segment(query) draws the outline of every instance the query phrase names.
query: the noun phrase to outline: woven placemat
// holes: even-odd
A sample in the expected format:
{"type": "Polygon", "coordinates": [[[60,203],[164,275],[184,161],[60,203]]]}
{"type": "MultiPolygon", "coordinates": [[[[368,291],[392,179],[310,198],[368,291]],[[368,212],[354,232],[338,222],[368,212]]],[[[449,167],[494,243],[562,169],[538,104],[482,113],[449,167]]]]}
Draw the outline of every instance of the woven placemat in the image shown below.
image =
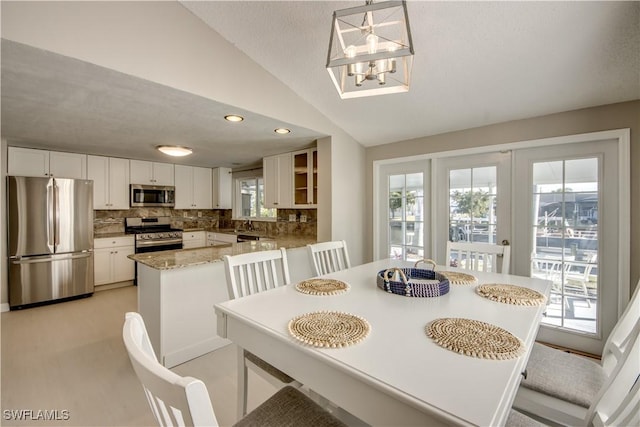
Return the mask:
{"type": "Polygon", "coordinates": [[[503,360],[516,358],[523,354],[524,348],[522,341],[504,329],[487,323],[475,320],[462,318],[442,318],[431,321],[425,328],[427,335],[439,345],[455,352],[469,356],[486,359],[503,360]]]}
{"type": "Polygon", "coordinates": [[[524,287],[507,284],[484,284],[476,287],[476,292],[480,295],[491,300],[507,304],[531,306],[538,306],[544,304],[546,300],[545,296],[534,290],[524,287]]]}
{"type": "Polygon", "coordinates": [[[300,282],[296,285],[296,289],[300,292],[311,295],[334,295],[346,292],[350,289],[349,285],[341,281],[333,279],[323,279],[318,278],[314,279],[310,279],[300,282]]]}
{"type": "Polygon", "coordinates": [[[443,275],[449,279],[450,284],[463,285],[475,284],[478,281],[476,277],[470,274],[458,272],[448,271],[439,271],[439,273],[443,275]]]}
{"type": "Polygon", "coordinates": [[[288,330],[293,337],[306,344],[318,347],[323,347],[332,348],[343,347],[355,344],[363,340],[370,333],[370,325],[365,319],[348,313],[325,311],[307,313],[291,320],[288,325],[288,330]]]}

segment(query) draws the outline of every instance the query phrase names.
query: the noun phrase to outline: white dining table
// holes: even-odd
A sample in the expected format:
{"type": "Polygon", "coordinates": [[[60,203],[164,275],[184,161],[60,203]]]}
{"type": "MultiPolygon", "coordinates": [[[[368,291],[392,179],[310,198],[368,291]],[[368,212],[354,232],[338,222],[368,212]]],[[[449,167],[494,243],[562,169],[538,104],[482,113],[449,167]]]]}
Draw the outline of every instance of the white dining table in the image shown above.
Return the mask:
{"type": "MultiPolygon", "coordinates": [[[[348,292],[331,296],[310,295],[299,292],[293,284],[215,305],[219,335],[254,353],[269,363],[282,370],[312,390],[370,425],[390,426],[411,425],[461,425],[494,426],[504,425],[513,401],[545,308],[544,304],[536,306],[515,305],[492,301],[475,293],[476,285],[451,285],[449,293],[438,297],[407,297],[386,292],[376,286],[376,273],[391,267],[412,267],[413,263],[385,258],[325,276],[345,282],[350,286],[348,292]],[[508,360],[482,359],[457,353],[437,345],[425,332],[426,325],[434,319],[451,317],[474,319],[501,327],[522,340],[526,350],[521,356],[508,360]],[[299,315],[324,310],[354,314],[367,320],[371,328],[369,335],[359,343],[343,348],[318,348],[303,343],[291,336],[288,330],[289,321],[299,315]]],[[[548,297],[552,282],[546,280],[503,274],[472,272],[480,284],[511,284],[531,288],[548,297]]],[[[463,271],[447,267],[451,271],[463,271]]]]}

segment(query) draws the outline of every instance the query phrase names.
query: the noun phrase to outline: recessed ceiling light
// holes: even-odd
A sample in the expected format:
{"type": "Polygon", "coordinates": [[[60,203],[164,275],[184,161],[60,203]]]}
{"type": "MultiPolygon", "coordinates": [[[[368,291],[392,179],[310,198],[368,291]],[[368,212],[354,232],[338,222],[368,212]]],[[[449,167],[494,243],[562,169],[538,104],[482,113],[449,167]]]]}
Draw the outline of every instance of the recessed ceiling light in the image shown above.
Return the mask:
{"type": "Polygon", "coordinates": [[[240,122],[244,120],[244,117],[237,115],[227,115],[223,118],[225,118],[225,120],[232,122],[240,122]]]}
{"type": "Polygon", "coordinates": [[[167,155],[181,157],[179,156],[184,156],[192,154],[193,150],[191,148],[187,147],[172,145],[160,145],[156,147],[156,149],[167,155]]]}
{"type": "Polygon", "coordinates": [[[291,132],[289,129],[285,128],[277,128],[273,131],[275,132],[282,135],[287,134],[291,132]]]}

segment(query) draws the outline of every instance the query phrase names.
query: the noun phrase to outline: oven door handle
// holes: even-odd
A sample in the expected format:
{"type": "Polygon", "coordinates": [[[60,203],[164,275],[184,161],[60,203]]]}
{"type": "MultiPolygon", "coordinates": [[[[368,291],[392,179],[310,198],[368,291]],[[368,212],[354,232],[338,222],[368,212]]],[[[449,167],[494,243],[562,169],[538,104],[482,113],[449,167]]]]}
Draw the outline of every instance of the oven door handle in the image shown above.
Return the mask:
{"type": "Polygon", "coordinates": [[[175,244],[182,244],[182,239],[172,239],[168,240],[160,240],[162,241],[157,240],[153,241],[154,240],[137,240],[136,243],[136,247],[142,247],[161,246],[175,244]]]}

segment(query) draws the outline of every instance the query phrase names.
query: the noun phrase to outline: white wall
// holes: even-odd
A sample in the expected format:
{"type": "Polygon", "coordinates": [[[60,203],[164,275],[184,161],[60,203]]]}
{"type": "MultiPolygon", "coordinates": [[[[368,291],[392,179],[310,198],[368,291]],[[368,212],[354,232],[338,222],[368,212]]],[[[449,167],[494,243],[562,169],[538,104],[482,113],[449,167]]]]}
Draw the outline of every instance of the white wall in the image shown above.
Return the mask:
{"type": "MultiPolygon", "coordinates": [[[[177,2],[33,2],[3,1],[0,5],[2,38],[61,54],[165,85],[210,99],[311,129],[332,136],[319,146],[320,171],[330,169],[331,177],[322,181],[331,187],[322,190],[329,199],[318,211],[318,229],[323,239],[344,239],[348,242],[353,264],[362,262],[364,235],[364,221],[346,223],[344,219],[347,212],[350,218],[362,218],[364,214],[364,203],[354,203],[354,195],[364,197],[364,148],[290,89],[207,26],[177,2]]],[[[0,294],[0,302],[7,302],[6,280],[0,294]]]]}

